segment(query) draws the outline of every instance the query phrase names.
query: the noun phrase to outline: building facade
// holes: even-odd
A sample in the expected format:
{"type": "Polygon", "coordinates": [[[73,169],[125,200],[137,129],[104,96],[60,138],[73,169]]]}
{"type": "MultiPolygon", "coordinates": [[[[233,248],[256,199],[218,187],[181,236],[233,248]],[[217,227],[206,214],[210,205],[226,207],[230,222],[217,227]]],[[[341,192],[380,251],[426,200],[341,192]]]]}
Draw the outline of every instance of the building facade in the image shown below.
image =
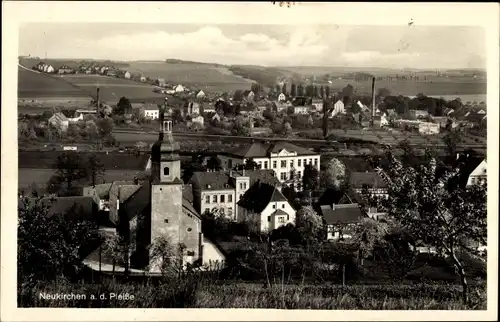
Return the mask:
{"type": "Polygon", "coordinates": [[[218,154],[218,158],[221,160],[221,164],[224,169],[233,169],[235,166],[244,164],[247,160],[251,159],[257,163],[257,169],[269,170],[273,170],[275,175],[281,183],[287,183],[294,172],[297,179],[301,180],[306,165],[311,165],[320,171],[320,155],[307,149],[292,144],[287,142],[281,142],[268,144],[258,142],[242,149],[238,149],[225,153],[218,154]]]}
{"type": "Polygon", "coordinates": [[[474,185],[482,184],[486,184],[487,176],[487,167],[486,160],[483,160],[470,174],[468,177],[467,182],[467,187],[471,187],[474,185]]]}

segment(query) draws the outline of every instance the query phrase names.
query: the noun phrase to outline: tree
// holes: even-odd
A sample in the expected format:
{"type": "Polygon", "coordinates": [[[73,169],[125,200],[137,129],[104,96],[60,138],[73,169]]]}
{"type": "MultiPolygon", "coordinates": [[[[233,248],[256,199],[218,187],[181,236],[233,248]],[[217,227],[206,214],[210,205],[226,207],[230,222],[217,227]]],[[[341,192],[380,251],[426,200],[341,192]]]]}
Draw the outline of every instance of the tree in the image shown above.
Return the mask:
{"type": "Polygon", "coordinates": [[[389,91],[387,88],[379,88],[377,91],[376,97],[379,98],[384,98],[390,95],[391,95],[390,89],[389,91]]]}
{"type": "Polygon", "coordinates": [[[302,84],[299,84],[297,87],[297,96],[304,96],[304,89],[302,84]]]}
{"type": "Polygon", "coordinates": [[[343,88],[342,93],[342,97],[347,97],[349,101],[353,95],[354,91],[354,87],[352,85],[348,84],[347,86],[343,88]]]}
{"type": "Polygon", "coordinates": [[[290,123],[289,122],[285,122],[283,128],[283,134],[286,136],[290,136],[293,132],[293,130],[290,123]]]}
{"type": "Polygon", "coordinates": [[[353,242],[357,245],[359,252],[359,258],[362,265],[363,259],[373,255],[374,251],[377,246],[385,247],[385,238],[389,231],[386,223],[369,218],[365,218],[357,225],[354,231],[353,242]]]}
{"type": "Polygon", "coordinates": [[[174,125],[180,123],[184,121],[182,114],[182,111],[178,108],[174,109],[173,108],[172,115],[172,120],[174,124],[174,125]]]}
{"type": "Polygon", "coordinates": [[[454,159],[456,156],[457,152],[457,148],[460,138],[458,132],[454,131],[450,131],[452,132],[447,133],[443,139],[444,142],[446,146],[446,154],[450,161],[454,159]]]}
{"type": "Polygon", "coordinates": [[[316,212],[313,208],[309,206],[305,206],[300,209],[296,214],[296,222],[295,224],[303,239],[309,244],[312,242],[317,241],[324,239],[323,232],[323,218],[319,215],[316,212]]]}
{"type": "Polygon", "coordinates": [[[286,95],[288,95],[287,90],[287,85],[285,82],[282,87],[282,93],[286,95]]]}
{"type": "Polygon", "coordinates": [[[107,256],[112,259],[112,275],[114,279],[115,273],[116,265],[121,262],[124,258],[124,241],[118,234],[114,234],[105,238],[105,240],[101,246],[101,252],[107,256]]]}
{"type": "Polygon", "coordinates": [[[415,149],[411,146],[411,142],[407,139],[403,140],[398,143],[398,148],[402,150],[403,150],[402,160],[404,164],[411,164],[416,161],[415,160],[416,154],[417,156],[415,149]]]}
{"type": "Polygon", "coordinates": [[[121,97],[116,105],[115,114],[122,115],[127,114],[125,113],[130,113],[132,106],[128,98],[124,97],[121,97]]]}
{"type": "Polygon", "coordinates": [[[65,152],[58,156],[57,160],[55,164],[56,171],[55,175],[50,179],[51,183],[56,187],[49,187],[50,192],[55,192],[59,191],[60,185],[63,184],[65,185],[65,192],[71,194],[72,192],[73,184],[79,180],[87,177],[87,173],[85,164],[78,153],[71,151],[65,152]]]}
{"type": "Polygon", "coordinates": [[[257,162],[256,162],[251,158],[250,158],[246,160],[244,167],[247,170],[254,170],[259,169],[257,162]]]}
{"type": "Polygon", "coordinates": [[[218,171],[222,169],[221,161],[217,157],[213,156],[212,157],[208,159],[207,164],[207,168],[211,170],[218,171]]]}
{"type": "Polygon", "coordinates": [[[319,184],[318,183],[318,179],[319,173],[316,167],[315,167],[311,164],[307,164],[304,168],[304,172],[302,178],[302,185],[304,190],[314,191],[318,189],[319,184]]]}
{"type": "Polygon", "coordinates": [[[332,158],[327,165],[326,170],[322,173],[324,182],[327,187],[332,187],[336,189],[340,189],[340,188],[346,180],[347,176],[347,170],[345,164],[337,158],[332,158]]]}
{"type": "Polygon", "coordinates": [[[105,173],[105,169],[104,166],[99,158],[94,154],[88,158],[87,165],[87,173],[88,177],[91,181],[92,185],[95,186],[97,182],[98,179],[102,179],[103,178],[105,173]]]}
{"type": "Polygon", "coordinates": [[[325,89],[322,84],[320,88],[320,92],[319,95],[320,93],[320,98],[324,99],[325,97],[325,89]]]}
{"type": "Polygon", "coordinates": [[[432,159],[418,168],[405,165],[395,158],[391,151],[386,151],[386,157],[389,163],[384,169],[378,168],[378,174],[389,184],[388,199],[379,201],[379,206],[391,218],[400,222],[405,229],[411,233],[414,240],[419,240],[431,247],[435,247],[437,251],[450,257],[460,277],[462,286],[462,296],[464,303],[468,303],[468,286],[465,268],[458,255],[462,251],[478,256],[477,245],[487,245],[486,239],[487,233],[486,185],[476,185],[469,189],[446,189],[451,179],[456,178],[459,174],[458,169],[449,170],[439,176],[436,173],[436,160],[432,159]]]}
{"type": "Polygon", "coordinates": [[[243,100],[243,92],[240,90],[236,90],[234,93],[233,97],[233,101],[234,101],[238,102],[243,100]]]}
{"type": "Polygon", "coordinates": [[[293,82],[291,85],[290,95],[292,98],[296,96],[297,96],[297,89],[295,84],[293,82]]]}
{"type": "Polygon", "coordinates": [[[254,93],[255,94],[259,94],[261,92],[262,86],[258,83],[254,83],[251,85],[251,89],[254,93]]]}
{"type": "Polygon", "coordinates": [[[314,84],[313,95],[315,98],[319,98],[319,94],[318,87],[315,85],[314,84]]]}
{"type": "Polygon", "coordinates": [[[105,117],[106,118],[99,119],[96,124],[98,128],[99,133],[101,137],[104,137],[111,134],[113,130],[113,121],[111,118],[105,117]]]}
{"type": "Polygon", "coordinates": [[[96,124],[93,120],[88,120],[90,121],[86,121],[85,124],[84,131],[87,138],[92,141],[96,139],[99,135],[99,130],[96,124]]]}
{"type": "Polygon", "coordinates": [[[179,255],[176,251],[174,246],[172,245],[167,237],[157,237],[150,246],[150,258],[152,263],[153,269],[158,268],[164,277],[174,277],[178,275],[183,265],[182,260],[179,255]]]}
{"type": "Polygon", "coordinates": [[[18,213],[18,285],[22,291],[29,291],[38,280],[50,280],[62,275],[72,274],[76,266],[80,265],[81,261],[80,254],[81,249],[85,246],[85,242],[93,241],[97,236],[97,226],[82,217],[81,208],[74,206],[62,214],[49,215],[51,201],[39,199],[34,200],[24,199],[18,213]]]}
{"type": "Polygon", "coordinates": [[[330,86],[327,85],[325,89],[325,94],[326,98],[329,98],[330,96],[330,86]]]}
{"type": "Polygon", "coordinates": [[[324,99],[323,102],[323,124],[322,122],[323,137],[326,139],[328,136],[328,116],[331,109],[331,101],[327,99],[324,99]]]}

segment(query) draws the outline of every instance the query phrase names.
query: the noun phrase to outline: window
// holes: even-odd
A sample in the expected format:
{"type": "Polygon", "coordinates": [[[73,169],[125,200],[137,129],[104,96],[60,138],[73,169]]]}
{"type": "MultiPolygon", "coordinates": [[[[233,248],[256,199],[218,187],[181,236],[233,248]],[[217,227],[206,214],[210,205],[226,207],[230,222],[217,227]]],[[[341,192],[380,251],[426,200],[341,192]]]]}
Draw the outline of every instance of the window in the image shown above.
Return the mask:
{"type": "Polygon", "coordinates": [[[230,193],[228,196],[228,202],[232,202],[232,196],[230,193]]]}
{"type": "Polygon", "coordinates": [[[285,223],[285,217],[281,216],[279,217],[278,218],[278,222],[281,223],[285,223]]]}
{"type": "Polygon", "coordinates": [[[264,169],[268,169],[268,161],[265,161],[264,164],[264,169]]]}
{"type": "Polygon", "coordinates": [[[223,203],[225,202],[225,195],[221,195],[220,198],[220,202],[223,203]]]}
{"type": "Polygon", "coordinates": [[[188,229],[187,227],[187,232],[191,232],[192,230],[193,229],[189,227],[188,229]]]}
{"type": "Polygon", "coordinates": [[[213,195],[213,199],[212,197],[213,200],[213,203],[217,203],[217,195],[213,195]]]}
{"type": "Polygon", "coordinates": [[[312,159],[309,159],[309,164],[312,164],[312,159]]]}
{"type": "Polygon", "coordinates": [[[317,166],[318,164],[318,159],[315,158],[314,161],[314,166],[317,166]]]}
{"type": "Polygon", "coordinates": [[[194,251],[188,251],[187,254],[187,256],[194,256],[194,251]]]}
{"type": "Polygon", "coordinates": [[[271,206],[274,208],[272,209],[276,209],[276,205],[271,206]]]}
{"type": "Polygon", "coordinates": [[[210,202],[210,196],[208,195],[206,196],[205,197],[205,203],[209,204],[210,202]]]}
{"type": "Polygon", "coordinates": [[[276,169],[277,167],[277,161],[273,161],[273,169],[276,169]]]}
{"type": "Polygon", "coordinates": [[[206,215],[209,215],[210,213],[210,208],[205,208],[205,211],[204,211],[206,215]]]}
{"type": "Polygon", "coordinates": [[[284,209],[285,208],[285,204],[282,204],[282,208],[284,209]]]}
{"type": "Polygon", "coordinates": [[[281,166],[282,168],[286,168],[286,160],[282,160],[281,162],[281,166]]]}
{"type": "Polygon", "coordinates": [[[301,167],[301,161],[303,160],[299,159],[297,160],[298,162],[297,161],[298,165],[297,163],[298,167],[301,167]]]}
{"type": "Polygon", "coordinates": [[[258,168],[261,169],[262,169],[262,163],[260,160],[258,163],[258,168]]]}
{"type": "Polygon", "coordinates": [[[164,167],[163,172],[165,176],[168,176],[169,174],[169,168],[168,167],[164,167]]]}
{"type": "Polygon", "coordinates": [[[271,216],[268,216],[268,222],[272,221],[271,220],[271,216]]]}
{"type": "Polygon", "coordinates": [[[243,190],[243,183],[240,183],[240,190],[243,190]]]}
{"type": "Polygon", "coordinates": [[[164,219],[164,223],[168,223],[168,219],[164,219]]]}
{"type": "Polygon", "coordinates": [[[243,188],[244,190],[247,189],[247,183],[245,183],[247,182],[243,183],[243,188]]]}
{"type": "Polygon", "coordinates": [[[282,180],[286,180],[287,178],[287,173],[285,172],[281,172],[280,175],[280,179],[282,180]]]}
{"type": "Polygon", "coordinates": [[[301,177],[301,171],[297,171],[297,176],[299,180],[301,177]]]}
{"type": "Polygon", "coordinates": [[[305,167],[307,163],[307,159],[303,159],[303,163],[304,167],[305,167]]]}
{"type": "Polygon", "coordinates": [[[290,162],[290,167],[293,168],[294,166],[294,162],[292,159],[290,162]]]}

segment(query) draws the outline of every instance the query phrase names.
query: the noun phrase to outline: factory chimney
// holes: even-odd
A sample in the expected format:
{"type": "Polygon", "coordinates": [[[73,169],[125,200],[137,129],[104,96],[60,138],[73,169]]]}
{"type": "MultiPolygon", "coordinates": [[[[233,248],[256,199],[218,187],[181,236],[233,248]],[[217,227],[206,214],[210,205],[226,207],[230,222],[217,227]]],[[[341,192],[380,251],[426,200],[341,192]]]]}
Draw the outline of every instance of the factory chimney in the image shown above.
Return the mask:
{"type": "Polygon", "coordinates": [[[98,86],[97,91],[96,97],[97,105],[97,110],[100,111],[100,96],[99,94],[100,90],[98,86]]]}
{"type": "Polygon", "coordinates": [[[375,91],[375,77],[373,77],[372,80],[372,109],[371,122],[372,127],[374,123],[374,121],[376,108],[375,91]]]}

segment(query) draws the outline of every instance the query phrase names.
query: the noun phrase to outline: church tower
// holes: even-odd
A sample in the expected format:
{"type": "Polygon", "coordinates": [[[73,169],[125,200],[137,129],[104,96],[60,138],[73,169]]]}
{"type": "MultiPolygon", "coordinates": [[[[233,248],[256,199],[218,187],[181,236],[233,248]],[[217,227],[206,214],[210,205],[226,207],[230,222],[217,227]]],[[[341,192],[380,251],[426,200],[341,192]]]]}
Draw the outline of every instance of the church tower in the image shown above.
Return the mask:
{"type": "Polygon", "coordinates": [[[183,209],[182,200],[182,191],[183,183],[181,179],[181,164],[179,152],[180,148],[179,144],[173,139],[171,112],[169,114],[165,105],[160,111],[160,128],[158,141],[152,146],[151,157],[151,243],[155,242],[156,238],[161,237],[167,238],[175,251],[181,241],[180,228],[182,225],[182,213],[183,209]]]}

